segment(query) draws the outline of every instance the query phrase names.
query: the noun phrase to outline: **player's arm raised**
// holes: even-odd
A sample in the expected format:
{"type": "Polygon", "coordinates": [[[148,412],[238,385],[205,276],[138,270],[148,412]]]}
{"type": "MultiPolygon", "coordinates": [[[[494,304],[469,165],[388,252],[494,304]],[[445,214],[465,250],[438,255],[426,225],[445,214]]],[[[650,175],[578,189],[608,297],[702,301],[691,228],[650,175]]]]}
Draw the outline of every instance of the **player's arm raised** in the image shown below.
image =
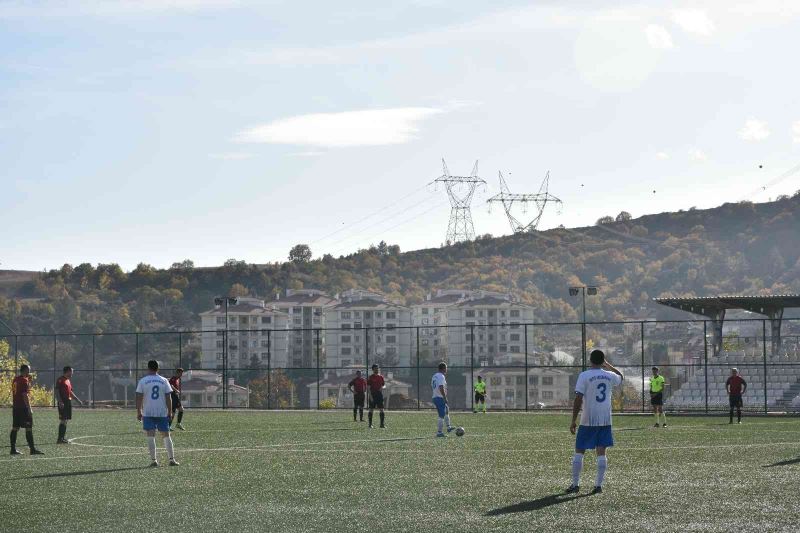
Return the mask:
{"type": "Polygon", "coordinates": [[[575,398],[573,403],[573,407],[572,420],[570,427],[570,432],[575,435],[577,426],[577,419],[582,407],[583,399],[583,393],[576,392],[575,398]]]}
{"type": "Polygon", "coordinates": [[[624,380],[624,376],[622,372],[615,367],[607,360],[605,360],[603,364],[603,368],[616,374],[622,379],[624,380]]]}

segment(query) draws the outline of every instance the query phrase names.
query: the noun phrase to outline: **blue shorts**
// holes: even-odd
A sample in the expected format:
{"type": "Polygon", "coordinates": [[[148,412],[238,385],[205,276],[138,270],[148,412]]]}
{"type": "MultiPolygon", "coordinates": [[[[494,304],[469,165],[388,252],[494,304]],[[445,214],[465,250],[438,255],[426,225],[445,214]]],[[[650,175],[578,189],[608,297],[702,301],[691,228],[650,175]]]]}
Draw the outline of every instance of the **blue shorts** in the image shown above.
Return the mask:
{"type": "Polygon", "coordinates": [[[163,433],[168,433],[170,430],[169,417],[143,417],[143,429],[146,431],[157,430],[163,433]]]}
{"type": "Polygon", "coordinates": [[[443,418],[446,416],[448,409],[443,397],[434,397],[433,400],[434,405],[436,406],[439,418],[443,418]]]}
{"type": "Polygon", "coordinates": [[[611,425],[605,426],[584,426],[580,425],[578,429],[576,440],[576,449],[590,450],[599,447],[611,447],[614,445],[611,425]]]}

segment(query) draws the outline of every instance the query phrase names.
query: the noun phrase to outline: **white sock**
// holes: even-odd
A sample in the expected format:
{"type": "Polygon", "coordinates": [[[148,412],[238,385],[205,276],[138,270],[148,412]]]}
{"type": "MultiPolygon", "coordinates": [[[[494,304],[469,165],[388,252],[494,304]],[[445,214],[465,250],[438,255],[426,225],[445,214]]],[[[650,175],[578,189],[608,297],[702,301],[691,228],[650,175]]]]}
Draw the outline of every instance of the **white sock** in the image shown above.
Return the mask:
{"type": "Polygon", "coordinates": [[[150,456],[152,461],[156,461],[157,460],[156,455],[156,441],[155,436],[150,437],[149,435],[147,438],[147,443],[150,456]]]}
{"type": "Polygon", "coordinates": [[[174,451],[173,442],[170,436],[166,436],[163,441],[168,455],[168,456],[170,460],[174,460],[174,451]]]}
{"type": "Polygon", "coordinates": [[[597,475],[596,482],[595,486],[602,487],[604,476],[606,472],[607,466],[607,456],[598,456],[597,461],[597,475]]]}
{"type": "Polygon", "coordinates": [[[447,414],[445,418],[446,427],[449,428],[451,427],[451,423],[449,414],[447,414]]]}
{"type": "Polygon", "coordinates": [[[444,419],[440,418],[438,420],[438,431],[439,433],[443,433],[443,431],[444,419]]]}
{"type": "Polygon", "coordinates": [[[584,456],[583,454],[575,453],[572,464],[572,481],[573,486],[579,486],[581,472],[582,470],[584,456]]]}
{"type": "Polygon", "coordinates": [[[666,424],[666,414],[667,413],[663,412],[661,414],[663,421],[663,422],[661,423],[666,424]]]}

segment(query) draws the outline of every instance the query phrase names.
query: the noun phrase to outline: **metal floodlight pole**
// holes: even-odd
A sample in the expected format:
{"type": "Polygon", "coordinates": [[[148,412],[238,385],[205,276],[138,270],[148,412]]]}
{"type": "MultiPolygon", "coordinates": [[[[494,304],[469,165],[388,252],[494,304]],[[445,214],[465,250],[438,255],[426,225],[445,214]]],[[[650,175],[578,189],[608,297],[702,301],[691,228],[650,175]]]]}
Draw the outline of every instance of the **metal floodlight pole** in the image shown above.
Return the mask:
{"type": "Polygon", "coordinates": [[[586,350],[587,339],[586,318],[586,296],[588,291],[588,295],[593,296],[598,294],[599,286],[574,286],[569,288],[569,294],[572,296],[576,296],[580,293],[582,297],[582,320],[581,324],[582,346],[582,369],[586,370],[587,365],[586,350]]]}

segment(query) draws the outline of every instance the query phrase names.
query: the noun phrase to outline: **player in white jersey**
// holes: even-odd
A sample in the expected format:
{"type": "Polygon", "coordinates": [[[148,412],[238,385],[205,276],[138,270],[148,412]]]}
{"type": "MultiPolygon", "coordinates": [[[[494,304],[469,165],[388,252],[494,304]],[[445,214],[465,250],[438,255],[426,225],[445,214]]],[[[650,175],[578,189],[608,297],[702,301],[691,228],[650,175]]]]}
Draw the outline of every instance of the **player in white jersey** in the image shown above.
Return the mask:
{"type": "Polygon", "coordinates": [[[170,436],[170,420],[172,416],[171,387],[167,379],[158,374],[159,365],[157,361],[151,359],[148,363],[148,374],[139,381],[136,390],[137,419],[143,422],[143,428],[147,435],[148,448],[152,462],[150,466],[159,467],[156,454],[156,441],[155,434],[157,429],[161,434],[168,455],[170,467],[180,465],[174,458],[174,449],[172,440],[170,436]]]}
{"type": "Polygon", "coordinates": [[[590,355],[591,369],[580,373],[576,383],[572,422],[570,428],[571,434],[576,434],[576,425],[578,414],[582,411],[580,425],[577,429],[577,435],[572,466],[573,484],[567,489],[567,493],[578,493],[584,454],[587,449],[596,449],[597,457],[597,476],[593,494],[601,493],[604,476],[607,468],[606,448],[613,446],[612,421],[612,388],[622,383],[624,377],[621,372],[606,361],[604,353],[600,350],[594,349],[590,355]]]}
{"type": "Polygon", "coordinates": [[[438,417],[438,428],[437,437],[444,437],[446,436],[443,430],[446,424],[447,432],[451,432],[454,428],[451,424],[449,414],[449,410],[447,398],[447,384],[446,380],[447,368],[447,364],[443,362],[438,365],[438,372],[433,375],[431,384],[432,386],[432,400],[437,409],[438,417]]]}

